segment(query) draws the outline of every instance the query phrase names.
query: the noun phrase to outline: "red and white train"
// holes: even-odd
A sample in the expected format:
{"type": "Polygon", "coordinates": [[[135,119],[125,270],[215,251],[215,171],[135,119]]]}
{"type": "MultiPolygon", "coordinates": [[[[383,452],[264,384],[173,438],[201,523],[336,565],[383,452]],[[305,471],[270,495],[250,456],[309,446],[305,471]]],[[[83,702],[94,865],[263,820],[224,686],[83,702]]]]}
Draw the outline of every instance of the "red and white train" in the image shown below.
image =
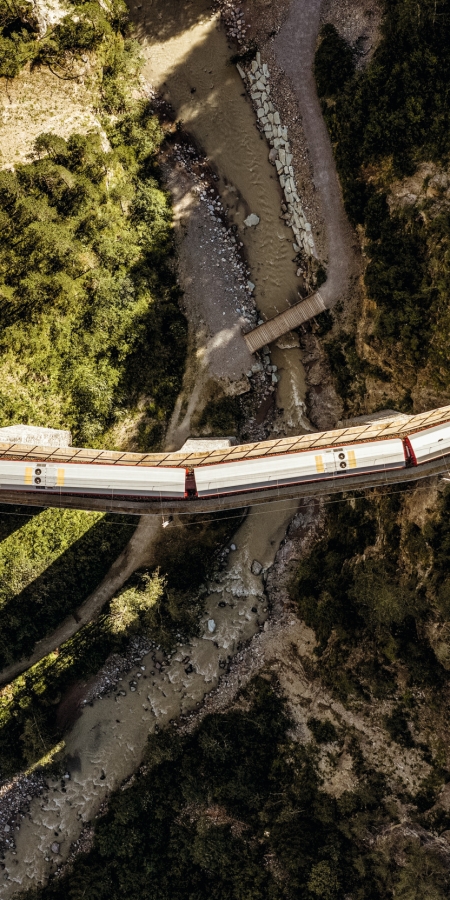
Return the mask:
{"type": "Polygon", "coordinates": [[[61,495],[83,495],[110,496],[116,499],[178,499],[215,498],[304,483],[345,478],[351,487],[352,476],[383,471],[388,472],[408,467],[419,467],[430,460],[450,458],[450,422],[420,430],[405,436],[295,452],[226,462],[199,465],[190,470],[180,467],[156,466],[152,467],[96,464],[39,462],[0,460],[0,491],[43,491],[61,495]]]}

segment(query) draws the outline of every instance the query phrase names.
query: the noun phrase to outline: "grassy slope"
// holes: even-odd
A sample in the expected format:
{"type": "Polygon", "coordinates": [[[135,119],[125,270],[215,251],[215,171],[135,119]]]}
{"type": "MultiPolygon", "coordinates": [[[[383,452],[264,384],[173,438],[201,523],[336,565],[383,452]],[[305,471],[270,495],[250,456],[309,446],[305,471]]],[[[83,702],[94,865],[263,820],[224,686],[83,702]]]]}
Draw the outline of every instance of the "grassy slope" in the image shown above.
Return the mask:
{"type": "MultiPolygon", "coordinates": [[[[47,755],[58,745],[64,733],[64,723],[59,715],[59,704],[75,684],[97,673],[110,653],[126,652],[131,634],[145,634],[168,651],[180,637],[185,640],[197,631],[199,618],[203,610],[200,587],[215,564],[216,552],[230,537],[236,526],[236,520],[224,515],[212,525],[208,516],[192,516],[181,526],[168,529],[155,549],[158,569],[136,573],[98,619],[82,629],[68,642],[0,691],[0,778],[10,776],[47,755]]],[[[3,603],[0,607],[1,654],[2,662],[28,651],[37,639],[50,630],[79,604],[99,582],[131,535],[136,523],[126,517],[101,516],[79,513],[71,521],[64,521],[68,511],[53,511],[59,521],[46,512],[34,516],[21,528],[17,517],[9,517],[9,534],[0,545],[0,570],[4,576],[3,603]]]]}

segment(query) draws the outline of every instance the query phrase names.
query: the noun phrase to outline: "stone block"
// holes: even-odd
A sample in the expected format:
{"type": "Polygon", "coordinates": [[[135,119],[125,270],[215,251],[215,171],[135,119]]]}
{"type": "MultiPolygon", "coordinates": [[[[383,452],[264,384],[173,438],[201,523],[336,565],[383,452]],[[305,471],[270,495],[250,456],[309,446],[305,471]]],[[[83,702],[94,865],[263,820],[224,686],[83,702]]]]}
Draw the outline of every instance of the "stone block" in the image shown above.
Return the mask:
{"type": "Polygon", "coordinates": [[[0,428],[0,443],[34,445],[34,446],[65,447],[71,446],[71,432],[67,430],[55,429],[21,424],[17,424],[0,428]]]}

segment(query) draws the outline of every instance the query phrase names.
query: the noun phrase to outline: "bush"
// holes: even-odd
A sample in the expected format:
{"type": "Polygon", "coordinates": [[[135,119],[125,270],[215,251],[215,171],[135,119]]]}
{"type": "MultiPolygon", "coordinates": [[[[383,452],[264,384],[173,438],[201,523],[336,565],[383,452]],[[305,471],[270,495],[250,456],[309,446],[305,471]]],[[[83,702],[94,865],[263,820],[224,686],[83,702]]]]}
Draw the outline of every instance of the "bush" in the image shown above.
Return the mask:
{"type": "Polygon", "coordinates": [[[307,725],[313,735],[316,742],[320,744],[325,743],[331,743],[338,740],[338,733],[333,723],[329,720],[323,720],[313,717],[312,717],[307,720],[307,725]]]}
{"type": "Polygon", "coordinates": [[[210,433],[218,436],[222,435],[231,436],[237,434],[241,417],[241,412],[238,398],[234,397],[223,396],[209,401],[205,407],[198,422],[197,428],[207,428],[210,433]]]}
{"type": "Polygon", "coordinates": [[[124,64],[124,39],[128,18],[127,6],[120,0],[114,0],[106,5],[94,0],[82,3],[73,3],[71,11],[55,24],[48,26],[44,34],[40,34],[38,21],[33,4],[23,0],[0,0],[0,76],[11,78],[16,77],[24,65],[31,61],[34,66],[43,65],[47,66],[60,77],[69,79],[78,77],[80,57],[87,51],[100,53],[97,62],[107,80],[114,68],[117,77],[124,64]]]}
{"type": "Polygon", "coordinates": [[[405,712],[401,706],[397,706],[390,715],[386,716],[385,721],[386,728],[391,738],[403,747],[413,747],[415,743],[410,730],[408,721],[405,712]]]}
{"type": "Polygon", "coordinates": [[[33,4],[24,0],[0,0],[0,77],[15,78],[25,63],[34,57],[38,27],[33,4]]]}
{"type": "Polygon", "coordinates": [[[316,52],[314,66],[314,71],[319,97],[333,97],[343,89],[347,81],[354,73],[354,55],[349,45],[338,33],[335,27],[329,23],[321,28],[319,46],[316,52]]]}

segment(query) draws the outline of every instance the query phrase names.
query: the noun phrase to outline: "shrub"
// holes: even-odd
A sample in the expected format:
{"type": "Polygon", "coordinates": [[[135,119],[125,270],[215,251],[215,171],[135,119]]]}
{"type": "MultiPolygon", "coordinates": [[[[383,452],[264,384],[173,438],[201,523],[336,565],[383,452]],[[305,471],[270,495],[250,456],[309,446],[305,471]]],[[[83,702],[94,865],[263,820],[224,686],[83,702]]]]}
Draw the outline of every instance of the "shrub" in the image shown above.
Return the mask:
{"type": "Polygon", "coordinates": [[[401,706],[396,706],[390,715],[386,716],[385,721],[386,728],[391,738],[403,747],[413,747],[415,743],[410,730],[408,721],[405,712],[401,706]]]}
{"type": "Polygon", "coordinates": [[[335,27],[329,23],[322,27],[320,34],[320,43],[315,55],[314,71],[319,97],[333,97],[343,89],[347,81],[354,73],[354,55],[349,45],[338,33],[335,27]]]}
{"type": "Polygon", "coordinates": [[[164,586],[163,581],[156,572],[152,577],[147,574],[143,576],[141,589],[129,588],[122,591],[113,600],[110,605],[109,617],[111,631],[115,634],[140,630],[148,628],[151,621],[150,616],[151,611],[161,598],[164,586]]]}
{"type": "Polygon", "coordinates": [[[0,76],[12,78],[16,77],[23,65],[33,57],[35,50],[38,27],[33,4],[24,0],[0,0],[0,76]]]}
{"type": "Polygon", "coordinates": [[[333,723],[329,720],[323,720],[313,717],[312,717],[307,720],[307,725],[313,735],[316,742],[320,744],[325,743],[331,743],[338,740],[338,733],[333,723]]]}

